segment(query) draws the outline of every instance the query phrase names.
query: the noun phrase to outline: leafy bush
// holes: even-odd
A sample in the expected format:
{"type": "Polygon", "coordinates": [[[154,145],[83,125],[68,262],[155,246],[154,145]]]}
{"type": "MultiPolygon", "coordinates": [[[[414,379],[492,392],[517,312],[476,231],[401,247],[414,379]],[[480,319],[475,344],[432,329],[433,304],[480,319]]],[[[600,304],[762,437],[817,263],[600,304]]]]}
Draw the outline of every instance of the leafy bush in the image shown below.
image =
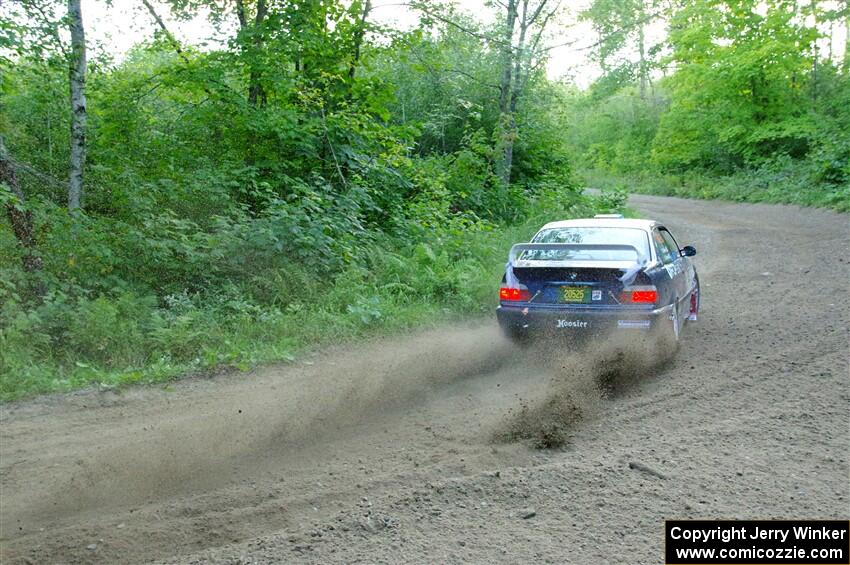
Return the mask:
{"type": "MultiPolygon", "coordinates": [[[[85,257],[92,269],[78,261],[53,274],[56,290],[36,302],[29,294],[27,278],[14,261],[0,272],[0,398],[7,400],[41,392],[68,390],[92,383],[107,385],[157,381],[223,365],[245,369],[257,363],[292,359],[298,349],[369,333],[391,331],[463,315],[484,313],[495,305],[495,290],[509,245],[529,238],[542,223],[551,219],[588,215],[622,205],[622,195],[589,197],[549,180],[537,187],[537,195],[526,201],[523,222],[499,226],[467,214],[445,212],[437,223],[432,214],[416,218],[421,209],[414,205],[406,231],[397,234],[363,233],[361,238],[310,228],[300,234],[291,213],[272,212],[256,219],[216,220],[207,232],[168,216],[153,219],[138,232],[106,233],[100,223],[84,217],[51,224],[83,241],[92,241],[91,248],[73,257],[85,257]],[[81,286],[109,266],[129,279],[108,289],[104,283],[81,286]],[[128,243],[141,232],[152,238],[146,250],[128,243]],[[299,252],[290,245],[274,246],[289,232],[301,243],[299,252]],[[104,257],[104,248],[114,254],[130,248],[130,256],[118,262],[104,257]],[[348,254],[351,260],[331,256],[348,254]]],[[[59,249],[63,249],[58,232],[47,237],[59,249]]]]}
{"type": "MultiPolygon", "coordinates": [[[[504,118],[493,83],[502,72],[501,50],[446,23],[423,17],[421,29],[395,33],[361,21],[362,4],[335,1],[279,4],[268,11],[271,24],[234,35],[229,43],[203,53],[159,34],[135,47],[118,64],[92,48],[87,84],[88,130],[83,211],[66,212],[65,180],[68,160],[67,62],[63,54],[35,36],[9,37],[17,49],[2,62],[0,128],[14,159],[32,166],[19,167],[20,185],[35,216],[36,248],[45,266],[38,274],[22,272],[20,252],[4,215],[0,219],[0,398],[72,388],[91,383],[115,384],[161,380],[222,365],[239,367],[289,358],[301,347],[476,312],[490,306],[507,246],[541,220],[592,212],[597,204],[574,191],[563,116],[557,109],[566,92],[537,68],[527,68],[517,111],[513,166],[509,183],[493,174],[502,155],[495,152],[504,118]]],[[[31,23],[25,6],[15,11],[24,30],[31,23]]]]}
{"type": "Polygon", "coordinates": [[[590,185],[601,188],[612,188],[634,192],[670,196],[712,199],[716,198],[741,202],[769,202],[831,208],[841,212],[850,212],[850,182],[828,183],[816,180],[821,177],[822,166],[814,158],[803,161],[781,158],[755,169],[743,169],[732,175],[717,175],[695,170],[679,174],[664,174],[649,172],[625,176],[595,170],[583,171],[579,174],[590,185]]]}

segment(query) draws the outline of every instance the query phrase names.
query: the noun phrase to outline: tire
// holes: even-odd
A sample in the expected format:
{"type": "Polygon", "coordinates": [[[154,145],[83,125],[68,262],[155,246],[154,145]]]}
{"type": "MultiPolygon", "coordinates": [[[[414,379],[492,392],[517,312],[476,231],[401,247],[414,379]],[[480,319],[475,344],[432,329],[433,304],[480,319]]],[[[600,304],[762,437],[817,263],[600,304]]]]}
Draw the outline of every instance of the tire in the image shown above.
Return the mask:
{"type": "Polygon", "coordinates": [[[502,327],[503,334],[514,344],[521,347],[527,346],[530,341],[530,338],[527,331],[523,329],[514,327],[502,327]]]}
{"type": "Polygon", "coordinates": [[[664,353],[668,353],[673,356],[680,346],[680,336],[681,324],[678,309],[678,298],[674,300],[670,315],[662,321],[658,343],[664,353]]]}

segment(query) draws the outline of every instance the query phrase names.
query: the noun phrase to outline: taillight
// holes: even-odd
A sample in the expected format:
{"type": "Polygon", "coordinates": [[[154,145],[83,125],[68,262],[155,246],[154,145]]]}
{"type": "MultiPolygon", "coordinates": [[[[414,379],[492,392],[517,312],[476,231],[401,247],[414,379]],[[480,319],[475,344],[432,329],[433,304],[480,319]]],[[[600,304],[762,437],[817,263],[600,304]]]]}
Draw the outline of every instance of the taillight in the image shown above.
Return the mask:
{"type": "Polygon", "coordinates": [[[499,293],[501,301],[528,301],[530,297],[530,292],[526,287],[514,288],[502,286],[499,293]]]}
{"type": "Polygon", "coordinates": [[[653,304],[657,302],[658,297],[657,290],[654,286],[647,286],[645,287],[633,287],[624,289],[622,296],[623,302],[628,303],[653,304]]]}
{"type": "Polygon", "coordinates": [[[637,303],[655,303],[657,300],[657,291],[653,290],[643,290],[641,291],[632,291],[631,296],[632,302],[637,303]]]}

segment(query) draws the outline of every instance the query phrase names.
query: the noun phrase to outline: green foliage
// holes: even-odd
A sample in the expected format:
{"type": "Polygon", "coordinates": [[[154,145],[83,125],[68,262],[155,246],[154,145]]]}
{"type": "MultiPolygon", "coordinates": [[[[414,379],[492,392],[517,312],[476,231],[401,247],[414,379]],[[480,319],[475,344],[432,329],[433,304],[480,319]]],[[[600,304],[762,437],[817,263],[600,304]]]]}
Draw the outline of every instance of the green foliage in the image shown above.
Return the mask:
{"type": "Polygon", "coordinates": [[[801,162],[788,159],[782,159],[777,162],[766,164],[756,169],[743,171],[730,175],[723,175],[694,171],[676,174],[651,172],[628,175],[613,175],[604,171],[594,170],[583,171],[578,174],[589,186],[655,195],[728,200],[740,202],[767,202],[831,208],[841,212],[850,212],[850,184],[812,184],[813,171],[811,162],[801,162]]]}
{"type": "Polygon", "coordinates": [[[673,47],[672,61],[686,62],[667,82],[672,102],[660,125],[653,149],[653,158],[664,168],[676,168],[695,164],[727,171],[736,165],[757,164],[776,154],[785,154],[800,158],[808,153],[819,128],[812,112],[811,47],[818,34],[800,18],[795,1],[777,0],[767,3],[765,16],[759,13],[757,2],[749,0],[726,2],[704,0],[691,3],[674,15],[670,40],[673,47]]]}
{"type": "MultiPolygon", "coordinates": [[[[491,306],[507,248],[546,220],[592,212],[598,204],[575,193],[559,107],[564,91],[538,74],[531,76],[516,116],[515,184],[507,186],[494,175],[494,136],[498,123],[499,52],[475,35],[433,20],[410,32],[389,31],[362,20],[363,2],[273,2],[262,19],[249,1],[244,24],[228,4],[181,0],[168,4],[180,16],[206,11],[228,43],[205,52],[176,42],[160,31],[115,64],[95,51],[88,74],[88,160],[83,211],[70,214],[64,210],[69,138],[66,61],[52,27],[33,27],[35,5],[27,1],[0,28],[1,63],[0,125],[6,144],[18,162],[21,185],[35,219],[41,273],[24,273],[19,249],[4,216],[0,224],[0,399],[95,384],[152,382],[222,366],[243,368],[267,361],[290,359],[301,348],[483,311],[491,306]],[[21,37],[12,34],[19,28],[33,32],[21,37]]],[[[57,25],[60,17],[49,12],[40,18],[57,25]]],[[[464,26],[480,29],[471,19],[464,26]]]]}
{"type": "MultiPolygon", "coordinates": [[[[635,77],[611,68],[587,93],[574,94],[569,101],[572,117],[570,144],[579,158],[576,165],[601,182],[621,174],[623,181],[653,192],[754,201],[791,202],[846,210],[850,168],[850,76],[830,51],[816,46],[824,44],[828,21],[841,26],[847,10],[834,11],[817,2],[805,5],[789,0],[697,0],[673,5],[668,12],[668,54],[660,63],[674,70],[641,97],[635,77]]],[[[608,0],[597,0],[587,15],[596,26],[611,27],[612,5],[608,0]]],[[[617,9],[633,9],[632,3],[624,3],[617,9]]]]}
{"type": "Polygon", "coordinates": [[[526,220],[507,229],[457,215],[420,233],[410,233],[405,240],[383,235],[360,247],[360,257],[341,270],[322,275],[319,268],[300,262],[274,268],[247,267],[240,272],[232,271],[229,283],[215,278],[206,287],[158,296],[104,288],[93,297],[81,287],[50,293],[37,307],[21,299],[26,278],[15,263],[0,269],[0,297],[3,307],[0,323],[0,398],[7,400],[34,393],[68,390],[94,382],[112,386],[132,382],[155,382],[224,365],[244,369],[263,362],[291,359],[300,349],[376,332],[386,332],[488,311],[495,303],[495,291],[508,247],[517,241],[527,240],[542,223],[553,218],[584,216],[622,206],[622,196],[586,197],[553,183],[528,202],[526,220]]]}
{"type": "Polygon", "coordinates": [[[164,31],[134,47],[118,65],[95,50],[88,77],[88,157],[84,211],[70,214],[64,210],[68,153],[67,64],[57,29],[61,4],[38,5],[26,0],[15,5],[0,26],[0,131],[19,166],[18,177],[33,215],[41,272],[27,273],[5,215],[0,221],[0,399],[95,384],[152,382],[222,366],[243,368],[267,361],[291,359],[301,348],[486,311],[492,304],[506,249],[548,220],[623,209],[625,189],[679,195],[826,206],[847,212],[850,199],[850,91],[847,68],[814,49],[823,29],[812,24],[849,16],[814,3],[803,9],[790,0],[594,1],[585,16],[605,38],[594,51],[605,74],[585,93],[554,82],[530,68],[518,104],[510,186],[495,174],[504,127],[498,104],[502,54],[489,29],[449,10],[454,26],[428,16],[412,31],[387,30],[362,19],[365,2],[297,0],[272,4],[261,18],[250,1],[242,22],[229,3],[183,0],[168,3],[177,16],[206,12],[228,43],[208,52],[178,44],[164,31]],[[647,43],[646,27],[663,15],[670,25],[665,49],[647,43]],[[615,189],[593,199],[581,195],[572,176],[573,164],[585,171],[589,185],[615,189]],[[652,69],[668,69],[666,78],[653,82],[652,69]]]}

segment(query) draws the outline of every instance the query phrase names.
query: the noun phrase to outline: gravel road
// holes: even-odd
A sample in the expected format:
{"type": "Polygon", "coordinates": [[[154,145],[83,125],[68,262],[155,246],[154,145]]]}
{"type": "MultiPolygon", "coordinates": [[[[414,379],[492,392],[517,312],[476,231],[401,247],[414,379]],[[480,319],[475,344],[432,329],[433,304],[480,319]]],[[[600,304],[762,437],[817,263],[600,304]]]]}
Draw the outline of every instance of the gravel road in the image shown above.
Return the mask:
{"type": "Polygon", "coordinates": [[[701,320],[684,329],[684,344],[672,362],[652,367],[605,344],[575,353],[515,349],[498,335],[493,319],[327,350],[295,363],[237,375],[187,380],[165,387],[93,390],[0,406],[0,555],[2,563],[205,563],[334,562],[357,563],[444,562],[661,563],[664,518],[847,518],[850,514],[850,342],[850,227],[847,216],[820,210],[636,196],[630,202],[646,216],[664,221],[684,244],[695,244],[703,291],[701,320]],[[539,438],[554,435],[558,448],[538,449],[539,438]]]}

